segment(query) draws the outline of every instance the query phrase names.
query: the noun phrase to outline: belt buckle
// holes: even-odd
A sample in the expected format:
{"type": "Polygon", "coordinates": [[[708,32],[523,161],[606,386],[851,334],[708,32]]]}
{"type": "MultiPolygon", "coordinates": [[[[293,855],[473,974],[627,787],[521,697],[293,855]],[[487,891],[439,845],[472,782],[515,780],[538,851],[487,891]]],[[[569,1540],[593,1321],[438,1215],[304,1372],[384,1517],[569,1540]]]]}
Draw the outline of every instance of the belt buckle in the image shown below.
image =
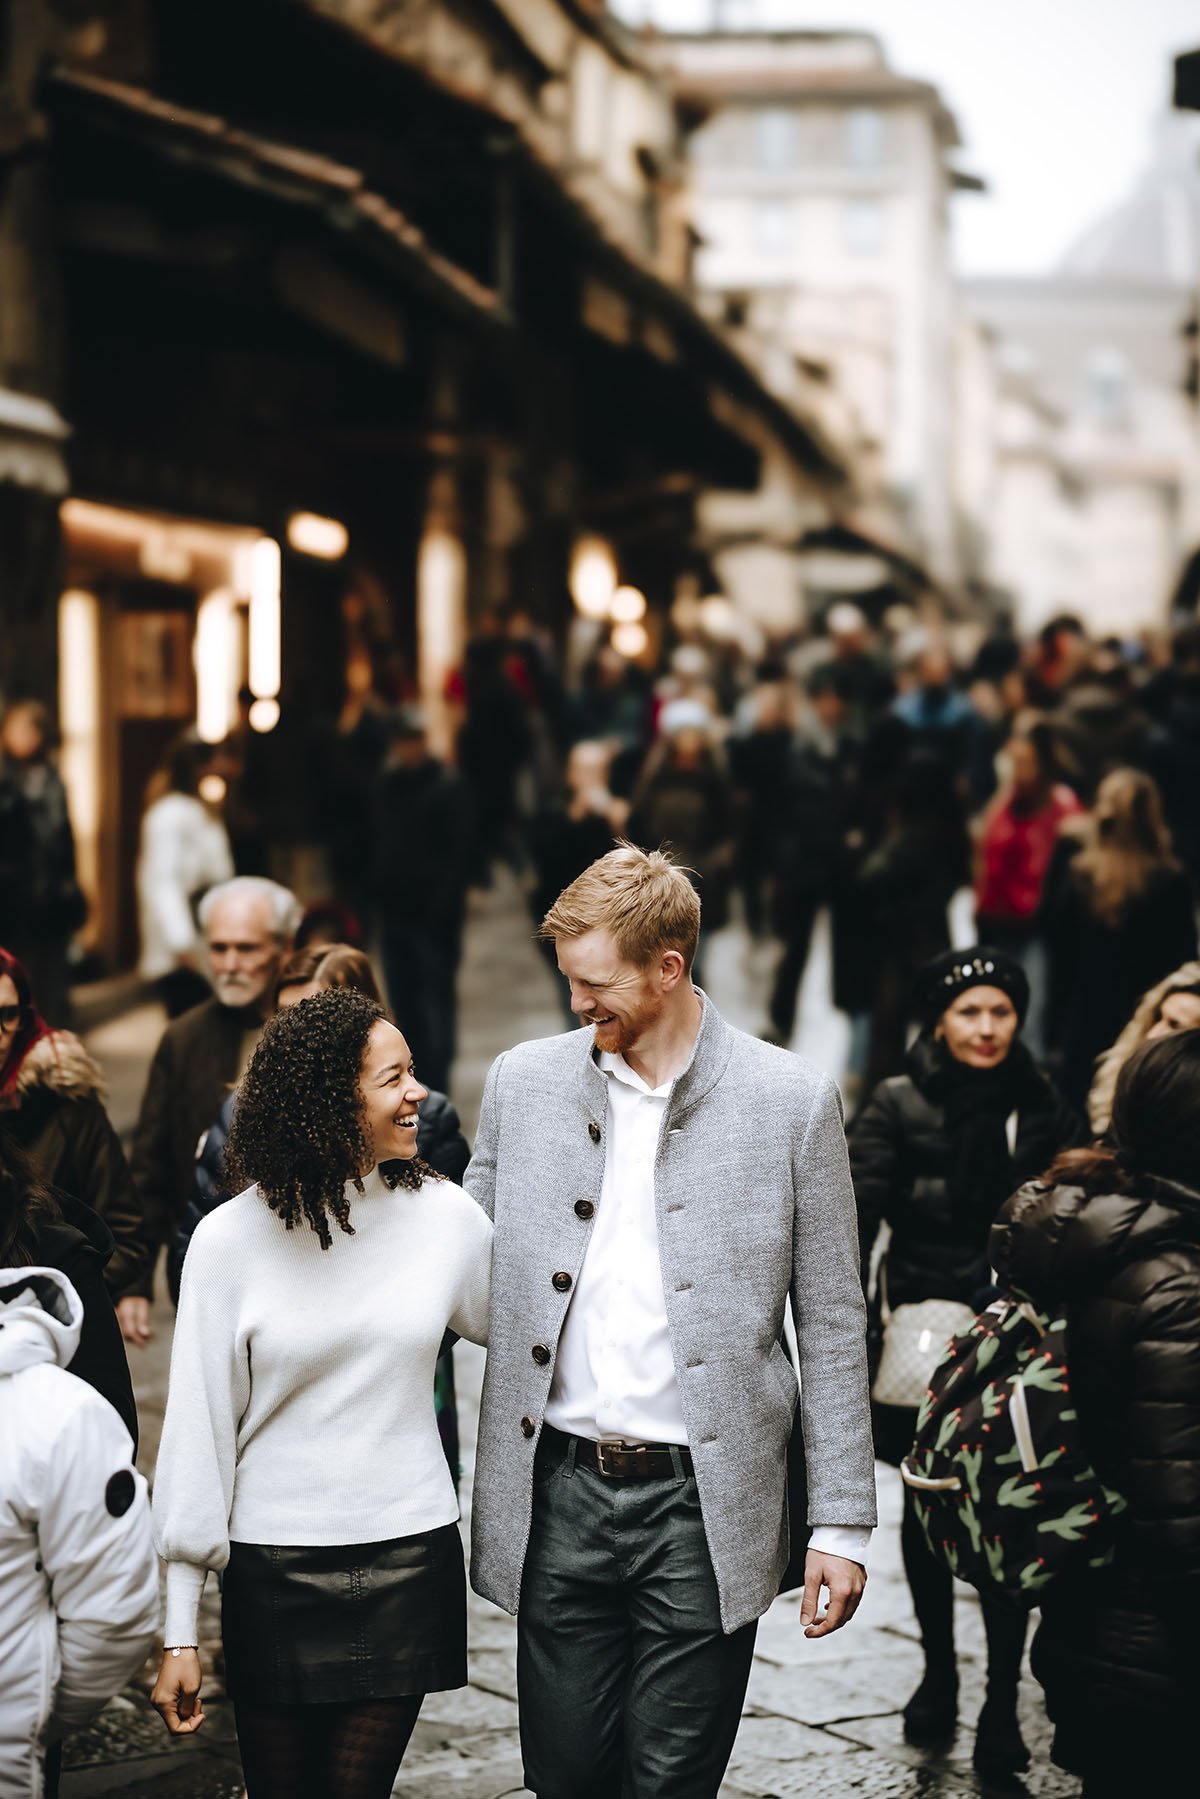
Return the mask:
{"type": "Polygon", "coordinates": [[[628,1471],[607,1464],[607,1457],[610,1453],[615,1457],[626,1457],[631,1456],[645,1458],[648,1452],[645,1444],[629,1444],[622,1440],[603,1440],[596,1443],[596,1462],[597,1472],[606,1477],[620,1478],[628,1471]]]}

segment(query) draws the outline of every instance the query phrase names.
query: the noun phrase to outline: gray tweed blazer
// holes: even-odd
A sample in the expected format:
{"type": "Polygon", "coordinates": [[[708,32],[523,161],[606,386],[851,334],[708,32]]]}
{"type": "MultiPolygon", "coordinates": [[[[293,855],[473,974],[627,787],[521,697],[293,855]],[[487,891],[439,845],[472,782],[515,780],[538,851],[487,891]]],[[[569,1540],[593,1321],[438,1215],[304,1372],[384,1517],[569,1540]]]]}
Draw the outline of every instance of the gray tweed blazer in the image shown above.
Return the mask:
{"type": "MultiPolygon", "coordinates": [[[[801,1414],[812,1525],[869,1526],[876,1518],[862,1289],[859,1281],[856,1212],[836,1086],[807,1062],[728,1026],[704,995],[703,1020],[692,1063],[675,1085],[664,1119],[655,1169],[656,1210],[670,1335],[706,1530],[727,1633],[762,1614],[776,1595],[788,1558],[785,1458],[797,1397],[796,1379],[780,1339],[790,1294],[797,1331],[802,1381],[801,1414]]],[[[523,1044],[497,1058],[488,1075],[474,1158],[463,1183],[495,1222],[491,1321],[473,1495],[472,1580],[478,1592],[516,1613],[531,1522],[533,1464],[570,1291],[582,1264],[592,1225],[574,1210],[579,1199],[599,1203],[605,1156],[606,1078],[593,1059],[593,1031],[583,1029],[523,1044]],[[534,1360],[533,1345],[549,1347],[548,1362],[534,1360]]]]}

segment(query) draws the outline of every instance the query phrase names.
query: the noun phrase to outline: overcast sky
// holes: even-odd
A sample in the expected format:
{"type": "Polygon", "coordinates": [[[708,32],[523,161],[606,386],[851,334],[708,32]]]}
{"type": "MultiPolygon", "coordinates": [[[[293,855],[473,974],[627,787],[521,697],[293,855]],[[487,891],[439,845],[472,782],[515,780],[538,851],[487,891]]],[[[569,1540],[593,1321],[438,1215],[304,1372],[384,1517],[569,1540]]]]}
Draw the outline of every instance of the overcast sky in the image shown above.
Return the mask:
{"type": "MultiPolygon", "coordinates": [[[[748,15],[767,26],[867,28],[881,34],[891,65],[904,74],[935,81],[956,116],[965,145],[961,159],[989,182],[988,196],[963,195],[955,200],[956,261],[963,273],[1039,273],[1052,266],[1084,227],[1130,189],[1146,159],[1155,120],[1170,107],[1172,54],[1200,46],[1199,0],[824,0],[724,0],[727,16],[748,15]]],[[[613,0],[615,10],[634,23],[649,18],[679,29],[710,25],[721,0],[613,0]]]]}

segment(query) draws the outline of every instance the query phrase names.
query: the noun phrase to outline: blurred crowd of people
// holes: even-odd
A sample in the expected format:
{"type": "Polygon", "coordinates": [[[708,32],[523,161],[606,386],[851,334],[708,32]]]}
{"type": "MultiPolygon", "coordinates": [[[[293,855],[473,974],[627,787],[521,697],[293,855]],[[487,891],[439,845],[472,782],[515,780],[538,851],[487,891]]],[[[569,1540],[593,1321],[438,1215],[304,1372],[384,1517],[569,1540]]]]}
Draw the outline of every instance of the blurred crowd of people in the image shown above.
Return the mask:
{"type": "MultiPolygon", "coordinates": [[[[443,695],[455,749],[443,758],[421,707],[360,698],[295,769],[321,874],[313,894],[292,891],[264,778],[261,746],[244,730],[222,746],[181,738],[147,795],[137,876],[142,976],[155,984],[169,1021],[152,1061],[129,1157],[106,1116],[103,1075],[70,1027],[71,944],[86,916],[50,714],[32,701],[11,705],[0,727],[0,1143],[4,1155],[0,1253],[54,1272],[20,1299],[54,1353],[137,1429],[122,1345],[149,1341],[154,1266],[166,1245],[173,1293],[196,1223],[226,1199],[220,1165],[241,1082],[268,1018],[330,987],[384,999],[421,1064],[420,1155],[457,1180],[469,1155],[452,1102],[459,960],[469,891],[508,867],[526,893],[533,927],[579,874],[621,840],[672,849],[703,897],[697,982],[710,938],[738,916],[770,966],[763,1036],[789,1046],[819,913],[832,919],[831,1002],[851,1019],[846,1091],[865,1283],[882,1330],[893,1306],[937,1300],[972,1307],[986,1286],[992,1222],[1008,1194],[1108,1131],[1147,1045],[1200,1027],[1200,626],[1185,624],[1163,643],[1094,642],[1076,618],[1054,619],[1031,641],[913,622],[889,631],[844,601],[831,607],[820,631],[768,646],[685,638],[653,673],[620,655],[600,630],[565,677],[549,640],[522,616],[486,620],[443,695]]],[[[937,1743],[958,1715],[951,1586],[906,1505],[902,1547],[928,1665],[904,1717],[912,1741],[937,1743]]],[[[1014,1706],[1026,1626],[986,1605],[990,1680],[976,1748],[981,1769],[1013,1773],[1026,1764],[1014,1706]]],[[[1067,1754],[1080,1761],[1107,1670],[1079,1666],[1060,1705],[1067,1754]]],[[[900,1462],[914,1433],[914,1407],[876,1404],[878,1453],[900,1462]]],[[[1140,1193],[1138,1166],[1097,1161],[1086,1168],[1088,1196],[1140,1193]]],[[[437,1409],[447,1460],[458,1473],[452,1369],[441,1360],[437,1409]]],[[[1188,1220],[1200,1181],[1150,1160],[1188,1220]]],[[[1050,1608],[1047,1641],[1068,1615],[1050,1608]]],[[[1097,1613],[1098,1644],[1115,1624],[1097,1613]]],[[[1151,1179],[1146,1206],[1166,1203],[1151,1179]]]]}

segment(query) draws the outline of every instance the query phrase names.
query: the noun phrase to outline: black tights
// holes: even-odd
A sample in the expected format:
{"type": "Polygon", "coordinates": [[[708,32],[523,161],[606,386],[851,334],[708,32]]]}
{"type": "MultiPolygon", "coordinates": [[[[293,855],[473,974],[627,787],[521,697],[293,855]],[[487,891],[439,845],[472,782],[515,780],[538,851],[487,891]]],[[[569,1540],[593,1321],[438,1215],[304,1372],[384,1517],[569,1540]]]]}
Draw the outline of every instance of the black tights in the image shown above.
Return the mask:
{"type": "Polygon", "coordinates": [[[345,1704],[255,1706],[235,1703],[237,1736],[249,1799],[388,1799],[425,1695],[415,1695],[345,1704]]]}
{"type": "MultiPolygon", "coordinates": [[[[935,1671],[949,1674],[955,1667],[953,1616],[954,1580],[946,1566],[932,1555],[915,1511],[910,1493],[906,1488],[901,1531],[902,1556],[928,1666],[935,1671]]],[[[1000,1598],[982,1594],[981,1605],[987,1641],[987,1696],[1005,1704],[1015,1703],[1027,1628],[1027,1614],[1000,1598]]]]}

